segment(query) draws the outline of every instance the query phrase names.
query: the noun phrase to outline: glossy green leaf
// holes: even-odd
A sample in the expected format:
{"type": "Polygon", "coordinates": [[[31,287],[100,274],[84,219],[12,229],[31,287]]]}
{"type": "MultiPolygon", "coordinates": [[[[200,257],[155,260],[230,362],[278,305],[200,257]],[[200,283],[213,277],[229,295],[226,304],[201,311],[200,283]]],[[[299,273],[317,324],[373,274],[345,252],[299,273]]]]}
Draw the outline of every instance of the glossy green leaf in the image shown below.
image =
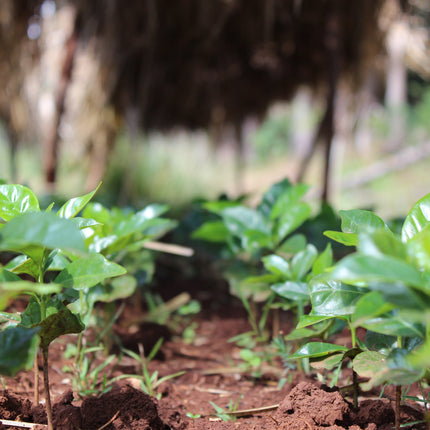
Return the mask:
{"type": "Polygon", "coordinates": [[[346,246],[357,246],[358,240],[358,235],[354,233],[346,233],[335,231],[328,230],[324,232],[325,236],[333,240],[346,246]]]}
{"type": "Polygon", "coordinates": [[[16,326],[7,328],[4,331],[0,332],[0,374],[12,377],[14,377],[18,371],[24,369],[29,370],[33,366],[39,342],[39,339],[37,335],[39,328],[25,328],[16,326]]]}
{"type": "Polygon", "coordinates": [[[19,255],[8,264],[8,269],[9,267],[12,273],[19,274],[27,274],[31,276],[36,280],[38,279],[40,268],[33,259],[29,258],[24,255],[19,255]]]}
{"type": "Polygon", "coordinates": [[[328,280],[328,281],[316,279],[310,283],[309,290],[312,306],[312,313],[317,315],[338,316],[353,314],[355,310],[357,301],[368,291],[352,285],[347,285],[337,281],[328,280]]]}
{"type": "Polygon", "coordinates": [[[374,230],[376,229],[380,229],[384,230],[388,228],[383,220],[371,211],[356,209],[352,210],[341,210],[339,214],[341,218],[341,226],[342,232],[347,233],[358,233],[364,230],[370,229],[374,230]]]}
{"type": "Polygon", "coordinates": [[[297,323],[297,328],[302,328],[314,325],[324,321],[330,320],[334,317],[330,315],[303,315],[302,317],[301,315],[298,325],[297,323]]]}
{"type": "Polygon", "coordinates": [[[279,194],[274,202],[270,216],[271,220],[284,216],[288,212],[294,207],[300,206],[298,204],[301,198],[306,194],[309,189],[309,186],[305,184],[298,184],[293,186],[285,186],[283,191],[279,194]]]}
{"type": "Polygon", "coordinates": [[[282,196],[288,193],[293,186],[289,180],[286,178],[279,182],[272,185],[269,190],[265,192],[260,203],[257,208],[258,211],[263,214],[266,218],[270,218],[271,213],[275,204],[280,198],[282,196]]]}
{"type": "Polygon", "coordinates": [[[91,287],[108,278],[119,276],[126,273],[126,269],[121,266],[108,260],[100,254],[91,253],[86,257],[80,258],[75,260],[59,273],[54,282],[68,288],[73,288],[79,290],[91,287]]]}
{"type": "Polygon", "coordinates": [[[317,249],[312,245],[308,245],[305,250],[299,252],[292,258],[291,265],[292,279],[296,281],[300,281],[304,279],[306,275],[311,269],[317,257],[318,253],[317,249]]]}
{"type": "Polygon", "coordinates": [[[236,206],[225,209],[222,213],[222,217],[226,227],[233,235],[240,237],[245,234],[249,230],[256,230],[265,233],[269,236],[270,232],[267,223],[263,216],[255,210],[242,206],[236,206]]]}
{"type": "Polygon", "coordinates": [[[423,324],[415,323],[406,318],[399,316],[392,315],[385,317],[378,317],[370,319],[360,325],[367,329],[379,333],[392,336],[413,337],[417,337],[423,339],[425,338],[425,330],[423,324]]]}
{"type": "Polygon", "coordinates": [[[318,335],[315,330],[307,328],[299,328],[292,330],[289,334],[284,337],[286,341],[294,341],[298,340],[301,341],[304,339],[308,338],[317,337],[318,335]]]}
{"type": "Polygon", "coordinates": [[[282,244],[277,247],[277,252],[285,254],[295,254],[301,251],[305,248],[307,244],[306,237],[302,234],[294,234],[286,239],[282,244]]]}
{"type": "Polygon", "coordinates": [[[427,339],[421,346],[410,354],[408,358],[408,362],[415,368],[430,368],[430,339],[427,339]]]}
{"type": "Polygon", "coordinates": [[[27,293],[34,293],[42,295],[58,293],[61,289],[60,285],[53,283],[40,283],[22,280],[20,279],[19,281],[9,282],[0,282],[0,291],[2,290],[12,292],[16,295],[27,293]]]}
{"type": "Polygon", "coordinates": [[[52,213],[38,212],[30,212],[16,217],[7,223],[0,231],[0,250],[7,250],[28,253],[32,251],[31,247],[35,247],[53,249],[58,248],[71,251],[76,251],[85,252],[84,240],[78,228],[72,221],[61,218],[52,213]]]}
{"type": "Polygon", "coordinates": [[[367,329],[364,341],[366,347],[370,350],[377,351],[383,354],[388,355],[391,350],[397,346],[398,336],[387,335],[379,333],[374,332],[367,329]]]}
{"type": "Polygon", "coordinates": [[[294,359],[322,357],[337,353],[343,353],[349,349],[344,346],[337,345],[323,342],[309,342],[303,346],[293,354],[288,357],[294,359]]]}
{"type": "Polygon", "coordinates": [[[278,275],[287,279],[291,277],[290,265],[285,259],[278,255],[274,254],[263,257],[262,260],[265,269],[273,274],[278,275]]]}
{"type": "Polygon", "coordinates": [[[342,354],[336,354],[326,357],[315,359],[310,363],[311,367],[315,369],[325,369],[330,370],[339,365],[344,359],[344,355],[342,354]]]}
{"type": "Polygon", "coordinates": [[[221,200],[217,201],[207,202],[203,204],[203,207],[207,210],[216,214],[221,215],[224,210],[228,208],[239,206],[241,206],[240,202],[236,201],[226,200],[221,200]]]}
{"type": "Polygon", "coordinates": [[[75,217],[88,203],[92,198],[99,188],[101,184],[100,182],[96,189],[91,192],[86,194],[83,196],[73,198],[69,200],[62,206],[58,212],[58,217],[65,218],[69,219],[75,217]]]}
{"type": "Polygon", "coordinates": [[[402,240],[405,241],[409,240],[415,236],[419,232],[430,224],[430,193],[417,201],[408,214],[403,224],[402,229],[402,240]]]}
{"type": "Polygon", "coordinates": [[[397,258],[386,255],[375,255],[371,256],[358,254],[352,254],[342,259],[329,274],[330,278],[348,283],[385,282],[402,282],[406,284],[423,290],[430,293],[430,287],[416,268],[404,261],[397,258]]]}
{"type": "Polygon", "coordinates": [[[333,264],[333,254],[331,244],[329,243],[326,247],[324,251],[317,257],[312,266],[312,273],[314,276],[318,275],[322,273],[333,264]]]}
{"type": "Polygon", "coordinates": [[[418,268],[422,268],[430,272],[430,224],[423,228],[407,241],[406,245],[410,258],[414,261],[418,268]]]}
{"type": "Polygon", "coordinates": [[[275,292],[280,296],[287,299],[294,301],[309,301],[309,294],[307,289],[308,285],[307,283],[287,281],[282,283],[278,283],[271,286],[271,290],[275,292]]]}
{"type": "Polygon", "coordinates": [[[272,248],[271,236],[264,232],[257,230],[246,230],[241,237],[241,242],[243,249],[249,252],[257,251],[258,252],[264,248],[272,248]]]}
{"type": "Polygon", "coordinates": [[[35,212],[40,211],[39,202],[37,198],[29,188],[21,185],[12,185],[4,184],[0,186],[0,218],[6,221],[9,221],[17,216],[29,211],[33,211],[35,212]]]}
{"type": "Polygon", "coordinates": [[[393,305],[385,301],[383,295],[378,291],[372,291],[367,293],[360,297],[356,304],[355,311],[351,318],[353,327],[358,327],[365,322],[370,319],[385,314],[393,309],[393,305]]]}
{"type": "Polygon", "coordinates": [[[286,236],[295,230],[299,227],[308,219],[311,214],[311,207],[307,204],[303,202],[298,202],[287,211],[279,216],[275,233],[277,243],[281,242],[286,236]]]}
{"type": "Polygon", "coordinates": [[[413,309],[417,311],[420,309],[423,310],[430,308],[430,295],[426,294],[418,289],[411,288],[400,282],[371,282],[367,284],[369,289],[380,292],[383,296],[384,301],[392,304],[402,309],[413,309]]]}
{"type": "Polygon", "coordinates": [[[192,238],[205,240],[213,242],[220,242],[222,243],[226,241],[230,234],[228,230],[222,221],[207,221],[192,233],[192,238]]]}
{"type": "Polygon", "coordinates": [[[405,260],[407,256],[407,252],[405,244],[401,241],[399,237],[395,235],[390,231],[382,230],[376,230],[371,232],[366,231],[359,233],[357,251],[363,254],[371,256],[375,256],[386,255],[405,260]]]}
{"type": "Polygon", "coordinates": [[[88,203],[86,207],[84,208],[83,213],[83,217],[93,219],[98,222],[102,224],[104,224],[108,223],[111,217],[110,211],[101,204],[99,203],[88,203]]]}
{"type": "Polygon", "coordinates": [[[94,303],[98,301],[101,302],[112,302],[116,300],[123,299],[131,296],[135,291],[137,286],[137,282],[135,277],[128,275],[113,279],[111,282],[104,284],[98,284],[88,292],[89,299],[94,303]]]}

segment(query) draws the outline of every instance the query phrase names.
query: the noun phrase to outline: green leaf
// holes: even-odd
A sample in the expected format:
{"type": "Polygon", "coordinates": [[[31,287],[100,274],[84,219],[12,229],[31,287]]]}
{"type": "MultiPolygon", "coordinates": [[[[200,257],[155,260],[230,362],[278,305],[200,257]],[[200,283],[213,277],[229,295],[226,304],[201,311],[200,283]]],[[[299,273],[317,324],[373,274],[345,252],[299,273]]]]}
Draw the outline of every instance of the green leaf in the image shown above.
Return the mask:
{"type": "Polygon", "coordinates": [[[387,356],[375,351],[365,351],[355,357],[353,361],[353,368],[359,376],[370,378],[384,370],[387,367],[385,362],[387,358],[387,356]]]}
{"type": "Polygon", "coordinates": [[[430,368],[430,339],[427,339],[419,348],[412,352],[408,358],[409,363],[416,368],[430,368]]]}
{"type": "Polygon", "coordinates": [[[420,289],[426,292],[430,293],[430,287],[417,269],[406,262],[397,258],[386,255],[375,255],[371,256],[358,254],[352,254],[342,259],[329,274],[330,278],[348,283],[385,282],[402,282],[406,284],[420,289]]]}
{"type": "Polygon", "coordinates": [[[40,328],[26,328],[14,326],[6,329],[0,333],[0,374],[12,377],[14,377],[18,371],[24,369],[29,370],[33,366],[38,346],[39,340],[37,334],[40,328]]]}
{"type": "Polygon", "coordinates": [[[328,343],[320,342],[309,342],[298,350],[293,354],[288,357],[291,359],[299,359],[308,357],[309,358],[324,357],[332,354],[343,353],[349,349],[347,347],[328,343]]]}
{"type": "Polygon", "coordinates": [[[352,314],[355,312],[356,304],[360,297],[368,291],[352,285],[347,285],[340,282],[329,280],[328,281],[316,278],[309,284],[309,292],[312,304],[312,313],[316,315],[341,316],[352,314]]]}
{"type": "Polygon", "coordinates": [[[291,277],[290,265],[283,257],[274,254],[263,257],[262,260],[265,269],[273,274],[278,275],[282,277],[287,279],[291,277]]]}
{"type": "Polygon", "coordinates": [[[58,217],[65,218],[69,219],[75,217],[88,203],[92,198],[99,188],[101,184],[100,182],[95,190],[83,196],[73,198],[68,201],[62,206],[58,212],[58,217]]]}
{"type": "Polygon", "coordinates": [[[410,257],[415,263],[418,267],[430,271],[430,225],[424,227],[411,238],[407,241],[406,246],[410,257]]]}
{"type": "Polygon", "coordinates": [[[311,214],[311,207],[306,203],[302,202],[298,202],[287,211],[281,214],[277,223],[276,228],[274,233],[276,237],[276,242],[279,243],[289,234],[295,230],[299,227],[308,219],[311,214]]]}
{"type": "Polygon", "coordinates": [[[388,357],[375,352],[364,352],[356,357],[353,362],[353,366],[355,371],[362,376],[370,377],[371,379],[366,383],[361,385],[364,390],[368,390],[373,387],[378,386],[384,383],[389,383],[397,385],[408,385],[421,379],[424,375],[426,369],[414,369],[407,360],[407,350],[396,349],[392,351],[388,357]],[[364,357],[360,357],[364,354],[364,357]]]}
{"type": "Polygon", "coordinates": [[[197,229],[192,233],[192,238],[205,240],[213,242],[226,242],[227,238],[230,236],[229,231],[226,227],[222,221],[208,221],[203,224],[197,229]]]}
{"type": "Polygon", "coordinates": [[[368,231],[359,233],[357,251],[363,254],[371,256],[377,256],[386,255],[405,260],[407,256],[406,246],[401,240],[390,231],[380,230],[368,231]]]}
{"type": "Polygon", "coordinates": [[[388,355],[391,350],[397,345],[398,337],[374,332],[367,329],[364,342],[366,347],[370,350],[378,351],[382,354],[388,355]]]}
{"type": "Polygon", "coordinates": [[[120,299],[124,299],[131,296],[135,291],[137,286],[137,282],[135,277],[129,275],[125,275],[114,279],[106,285],[99,284],[92,288],[88,293],[89,298],[95,303],[96,301],[105,302],[113,302],[120,299]]]}
{"type": "Polygon", "coordinates": [[[323,233],[326,237],[327,237],[333,240],[346,246],[357,246],[358,240],[358,235],[354,233],[346,233],[335,231],[328,230],[323,233]]]}
{"type": "Polygon", "coordinates": [[[12,292],[16,295],[33,292],[41,295],[58,293],[61,289],[61,286],[53,283],[40,283],[28,281],[20,280],[19,281],[9,282],[4,282],[0,283],[0,289],[7,291],[12,292]]]}
{"type": "Polygon", "coordinates": [[[59,273],[54,282],[68,288],[72,288],[79,290],[91,287],[99,283],[108,278],[119,276],[126,273],[126,269],[121,266],[108,260],[100,254],[91,253],[86,257],[79,258],[75,260],[59,273]]]}
{"type": "Polygon", "coordinates": [[[430,224],[430,193],[417,201],[408,214],[403,224],[401,233],[403,241],[407,241],[414,237],[418,233],[430,224]]]}
{"type": "Polygon", "coordinates": [[[53,249],[58,248],[70,251],[76,251],[85,252],[85,248],[84,241],[79,229],[72,221],[61,218],[52,213],[40,212],[30,212],[16,217],[7,223],[0,231],[0,250],[6,250],[26,253],[28,255],[33,254],[35,250],[32,247],[53,249]]]}
{"type": "Polygon", "coordinates": [[[293,255],[306,248],[307,243],[306,238],[303,234],[295,234],[285,240],[277,249],[277,252],[282,253],[289,254],[293,254],[293,255]]]}
{"type": "Polygon", "coordinates": [[[223,210],[222,215],[226,228],[235,236],[241,237],[249,230],[256,230],[265,233],[269,236],[270,232],[267,223],[263,216],[255,210],[242,206],[234,206],[223,210]]]}
{"type": "Polygon", "coordinates": [[[401,309],[412,309],[416,311],[420,309],[424,310],[430,307],[430,296],[417,289],[408,287],[404,284],[400,282],[396,283],[390,282],[372,282],[368,284],[368,288],[375,291],[379,291],[383,296],[384,301],[395,305],[401,309]]]}
{"type": "Polygon", "coordinates": [[[357,300],[355,311],[351,318],[353,327],[358,327],[370,319],[385,314],[393,309],[393,305],[386,303],[383,296],[380,292],[376,291],[372,291],[365,294],[357,300]]]}
{"type": "Polygon", "coordinates": [[[333,318],[333,316],[329,315],[305,315],[301,316],[298,324],[297,325],[297,329],[306,327],[325,321],[329,320],[333,318]]]}
{"type": "Polygon", "coordinates": [[[251,252],[255,251],[259,251],[263,248],[272,248],[271,237],[267,233],[256,230],[246,230],[241,237],[241,243],[244,250],[251,252]]]}
{"type": "Polygon", "coordinates": [[[8,264],[8,269],[9,267],[12,273],[19,274],[27,274],[31,276],[35,279],[38,279],[40,269],[34,260],[24,255],[19,255],[8,264]]]}
{"type": "Polygon", "coordinates": [[[308,245],[305,250],[298,252],[293,258],[291,262],[292,279],[296,281],[300,281],[304,279],[306,275],[311,269],[317,257],[318,253],[317,249],[312,245],[308,245]]]}
{"type": "Polygon", "coordinates": [[[69,309],[64,307],[63,309],[51,314],[40,323],[40,330],[39,335],[41,339],[40,345],[42,349],[46,349],[53,340],[64,334],[79,333],[85,329],[85,327],[79,316],[72,313],[69,309]]]}
{"type": "Polygon", "coordinates": [[[309,302],[309,294],[307,289],[308,285],[307,283],[287,281],[282,283],[275,284],[271,286],[271,290],[275,292],[280,296],[287,299],[294,301],[304,301],[309,302]]]}
{"type": "Polygon", "coordinates": [[[6,221],[9,221],[15,217],[29,211],[39,212],[40,210],[38,199],[30,189],[21,185],[8,185],[4,184],[0,186],[0,218],[6,221]]]}
{"type": "Polygon", "coordinates": [[[326,369],[330,370],[339,365],[344,359],[344,355],[342,354],[335,354],[327,357],[315,359],[310,363],[312,368],[317,369],[326,369]]]}
{"type": "Polygon", "coordinates": [[[332,248],[330,243],[328,243],[325,249],[316,259],[313,264],[312,269],[312,273],[314,276],[318,275],[322,273],[333,264],[333,255],[332,248]]]}
{"type": "Polygon", "coordinates": [[[373,230],[378,229],[386,230],[388,228],[383,220],[371,211],[362,210],[358,209],[352,210],[342,210],[339,212],[341,219],[341,228],[344,233],[358,233],[364,230],[368,230],[369,229],[373,230]]]}
{"type": "Polygon", "coordinates": [[[104,224],[108,223],[111,217],[111,214],[108,209],[103,206],[102,204],[98,203],[90,203],[84,208],[83,213],[83,217],[86,218],[90,218],[102,224],[104,224]]]}
{"type": "Polygon", "coordinates": [[[417,337],[423,339],[425,338],[425,330],[423,325],[412,322],[407,319],[400,316],[391,315],[386,317],[378,317],[367,320],[365,323],[362,323],[362,327],[375,332],[387,335],[407,337],[417,337]]]}
{"type": "Polygon", "coordinates": [[[259,212],[267,218],[269,218],[275,203],[279,200],[281,196],[287,194],[289,189],[291,189],[293,186],[289,180],[286,178],[279,182],[272,185],[268,191],[263,195],[262,200],[257,209],[259,212]]]}
{"type": "Polygon", "coordinates": [[[289,185],[285,182],[283,182],[284,186],[284,190],[279,194],[274,202],[269,218],[273,220],[282,216],[293,208],[298,206],[299,200],[306,194],[309,189],[309,186],[305,184],[298,184],[294,186],[289,185]]]}

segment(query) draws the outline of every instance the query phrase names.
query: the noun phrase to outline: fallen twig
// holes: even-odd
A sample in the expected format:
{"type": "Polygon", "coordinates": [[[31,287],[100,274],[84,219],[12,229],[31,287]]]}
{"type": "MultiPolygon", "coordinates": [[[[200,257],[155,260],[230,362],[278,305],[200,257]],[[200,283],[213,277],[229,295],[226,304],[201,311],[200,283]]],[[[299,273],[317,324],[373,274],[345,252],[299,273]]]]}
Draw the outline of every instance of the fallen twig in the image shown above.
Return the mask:
{"type": "Polygon", "coordinates": [[[47,426],[42,424],[31,423],[16,421],[10,420],[0,419],[0,424],[7,426],[14,427],[27,428],[32,429],[36,427],[37,426],[42,426],[45,428],[47,428],[47,426]]]}
{"type": "Polygon", "coordinates": [[[143,243],[143,247],[147,249],[164,252],[181,256],[190,257],[194,254],[194,250],[191,248],[173,244],[168,244],[160,242],[151,241],[147,241],[143,243]]]}
{"type": "Polygon", "coordinates": [[[120,410],[118,410],[113,416],[110,420],[103,425],[96,430],[102,430],[111,424],[118,416],[120,412],[120,410]]]}

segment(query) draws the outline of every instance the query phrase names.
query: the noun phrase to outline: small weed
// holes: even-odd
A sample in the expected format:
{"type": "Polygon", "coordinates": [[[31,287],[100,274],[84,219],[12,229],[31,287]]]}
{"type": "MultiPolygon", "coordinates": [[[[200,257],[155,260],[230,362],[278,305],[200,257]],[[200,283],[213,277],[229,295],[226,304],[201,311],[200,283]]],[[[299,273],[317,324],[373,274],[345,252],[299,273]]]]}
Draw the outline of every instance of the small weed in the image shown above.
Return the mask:
{"type": "Polygon", "coordinates": [[[235,403],[233,400],[234,399],[230,399],[226,409],[223,408],[211,401],[209,402],[211,405],[215,410],[215,415],[223,421],[234,421],[237,419],[236,418],[232,413],[237,411],[241,400],[242,400],[243,396],[242,394],[235,403]]]}
{"type": "Polygon", "coordinates": [[[143,345],[139,343],[139,354],[127,349],[122,348],[122,352],[134,359],[138,362],[140,374],[126,374],[120,375],[110,381],[110,383],[116,382],[118,380],[122,379],[135,378],[140,379],[142,390],[149,395],[160,399],[162,395],[156,391],[157,389],[163,382],[182,375],[186,372],[182,371],[159,378],[158,371],[155,371],[151,374],[148,369],[148,364],[155,356],[159,350],[163,342],[163,338],[160,338],[152,349],[147,357],[145,357],[143,345]]]}

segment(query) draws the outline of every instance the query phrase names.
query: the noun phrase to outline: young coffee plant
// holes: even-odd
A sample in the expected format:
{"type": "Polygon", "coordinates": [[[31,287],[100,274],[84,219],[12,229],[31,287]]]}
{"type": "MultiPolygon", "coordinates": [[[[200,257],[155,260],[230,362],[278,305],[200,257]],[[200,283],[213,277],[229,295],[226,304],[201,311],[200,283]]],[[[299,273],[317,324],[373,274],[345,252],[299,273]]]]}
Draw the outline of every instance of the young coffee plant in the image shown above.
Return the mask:
{"type": "MultiPolygon", "coordinates": [[[[20,314],[1,313],[0,352],[0,373],[13,376],[21,369],[29,369],[39,347],[42,352],[48,426],[52,430],[52,410],[49,392],[48,353],[50,343],[63,334],[79,333],[76,356],[78,372],[85,373],[86,357],[82,350],[82,331],[89,322],[92,310],[96,301],[111,302],[119,298],[130,296],[134,292],[137,283],[132,275],[126,275],[126,268],[118,262],[130,267],[131,254],[141,250],[144,242],[159,236],[174,226],[174,222],[159,217],[168,207],[161,205],[152,205],[139,212],[116,210],[109,211],[101,206],[89,203],[96,190],[83,196],[69,200],[54,214],[52,204],[45,210],[41,210],[39,201],[31,190],[24,186],[1,184],[0,189],[0,251],[3,263],[0,267],[1,308],[5,309],[11,297],[24,294],[29,296],[28,307],[20,314]]],[[[38,374],[35,376],[35,402],[38,403],[38,374]]],[[[96,369],[97,374],[102,370],[96,369]]]]}
{"type": "MultiPolygon", "coordinates": [[[[22,367],[28,367],[31,359],[35,357],[37,345],[43,353],[43,369],[48,428],[52,429],[52,410],[49,390],[48,359],[49,346],[52,341],[64,334],[81,332],[85,327],[78,313],[72,312],[67,306],[79,297],[79,292],[86,288],[90,288],[108,278],[122,275],[126,272],[124,268],[108,260],[100,253],[88,253],[81,228],[92,224],[93,220],[84,220],[76,217],[92,197],[95,191],[84,196],[69,200],[56,213],[52,212],[53,204],[42,212],[37,198],[30,189],[19,185],[0,185],[0,216],[3,221],[0,230],[0,251],[17,255],[2,270],[2,288],[10,290],[16,287],[30,296],[27,307],[14,324],[10,324],[0,333],[3,355],[2,372],[13,376],[22,367]],[[10,366],[9,361],[23,351],[19,346],[25,338],[29,338],[26,360],[19,366],[10,366]],[[23,281],[19,275],[24,276],[29,280],[23,281]],[[55,287],[50,289],[46,286],[55,287]]],[[[36,374],[36,400],[38,401],[38,379],[36,374]]]]}
{"type": "Polygon", "coordinates": [[[331,268],[311,280],[309,290],[312,307],[310,314],[302,317],[298,327],[307,327],[324,320],[337,319],[344,321],[349,327],[351,335],[351,347],[320,342],[309,342],[293,355],[297,358],[305,356],[313,360],[319,360],[328,367],[333,367],[347,358],[352,360],[354,373],[371,379],[361,387],[367,389],[384,384],[394,384],[397,388],[396,428],[400,427],[399,411],[401,392],[401,387],[417,381],[428,380],[430,360],[430,321],[428,317],[430,308],[430,193],[417,202],[408,214],[399,233],[392,232],[384,221],[372,212],[360,210],[341,211],[342,232],[329,231],[325,234],[334,240],[356,248],[356,252],[343,258],[331,268]],[[359,327],[366,329],[366,335],[363,341],[357,340],[356,333],[359,327]]]}
{"type": "MultiPolygon", "coordinates": [[[[294,186],[286,179],[274,185],[264,194],[260,203],[255,209],[245,205],[240,201],[234,201],[222,200],[204,203],[204,207],[217,218],[204,222],[193,234],[193,238],[222,244],[220,267],[225,278],[229,281],[231,292],[241,299],[247,310],[257,336],[264,337],[262,331],[267,317],[267,313],[274,296],[266,282],[248,282],[250,276],[260,276],[262,272],[261,267],[261,258],[270,254],[291,255],[306,248],[306,240],[303,235],[295,234],[296,230],[310,217],[311,211],[310,205],[302,200],[308,189],[307,185],[300,184],[294,186]],[[256,315],[255,303],[269,302],[259,320],[256,315]]],[[[277,257],[266,257],[270,260],[277,257]]]]}

